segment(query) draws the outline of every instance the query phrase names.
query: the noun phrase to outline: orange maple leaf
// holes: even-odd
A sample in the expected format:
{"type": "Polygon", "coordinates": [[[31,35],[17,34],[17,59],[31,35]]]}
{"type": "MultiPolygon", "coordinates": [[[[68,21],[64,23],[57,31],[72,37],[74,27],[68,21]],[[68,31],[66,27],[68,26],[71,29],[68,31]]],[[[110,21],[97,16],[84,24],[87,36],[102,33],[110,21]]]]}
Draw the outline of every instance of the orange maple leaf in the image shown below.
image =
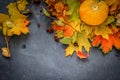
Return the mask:
{"type": "Polygon", "coordinates": [[[65,37],[72,37],[74,33],[74,29],[70,26],[69,25],[65,25],[64,36],[65,37]]]}
{"type": "Polygon", "coordinates": [[[93,41],[92,44],[92,45],[98,47],[96,46],[100,45],[100,47],[103,51],[104,53],[108,53],[112,48],[114,46],[118,49],[120,49],[120,38],[115,34],[109,34],[109,39],[106,39],[104,38],[100,35],[96,36],[93,41]]]}
{"type": "Polygon", "coordinates": [[[76,53],[77,57],[79,57],[81,59],[89,58],[88,57],[88,55],[80,51],[76,52],[77,54],[76,53]]]}
{"type": "Polygon", "coordinates": [[[64,30],[64,26],[58,26],[57,24],[53,24],[52,27],[53,29],[57,31],[61,31],[64,30]]]}

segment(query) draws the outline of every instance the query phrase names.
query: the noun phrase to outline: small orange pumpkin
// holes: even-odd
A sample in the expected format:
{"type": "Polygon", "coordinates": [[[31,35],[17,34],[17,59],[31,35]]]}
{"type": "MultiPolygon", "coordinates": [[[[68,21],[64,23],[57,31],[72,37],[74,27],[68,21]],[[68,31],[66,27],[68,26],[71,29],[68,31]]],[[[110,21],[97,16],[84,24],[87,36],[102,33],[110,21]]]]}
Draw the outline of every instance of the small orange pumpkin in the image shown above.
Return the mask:
{"type": "Polygon", "coordinates": [[[105,3],[107,2],[102,1],[98,2],[95,0],[86,0],[82,2],[80,6],[79,13],[80,17],[82,21],[89,25],[99,25],[103,23],[106,19],[108,15],[109,9],[107,4],[105,3]]]}

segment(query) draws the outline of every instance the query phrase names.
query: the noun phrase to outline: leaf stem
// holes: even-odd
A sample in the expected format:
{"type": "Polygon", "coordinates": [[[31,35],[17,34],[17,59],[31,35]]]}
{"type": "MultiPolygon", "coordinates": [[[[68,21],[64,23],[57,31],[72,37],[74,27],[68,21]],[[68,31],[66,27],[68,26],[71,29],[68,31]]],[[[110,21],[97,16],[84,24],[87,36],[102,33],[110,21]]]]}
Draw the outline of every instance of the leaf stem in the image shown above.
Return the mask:
{"type": "Polygon", "coordinates": [[[10,53],[11,55],[9,45],[9,41],[8,36],[4,36],[5,41],[6,43],[6,47],[8,51],[9,55],[10,53]]]}

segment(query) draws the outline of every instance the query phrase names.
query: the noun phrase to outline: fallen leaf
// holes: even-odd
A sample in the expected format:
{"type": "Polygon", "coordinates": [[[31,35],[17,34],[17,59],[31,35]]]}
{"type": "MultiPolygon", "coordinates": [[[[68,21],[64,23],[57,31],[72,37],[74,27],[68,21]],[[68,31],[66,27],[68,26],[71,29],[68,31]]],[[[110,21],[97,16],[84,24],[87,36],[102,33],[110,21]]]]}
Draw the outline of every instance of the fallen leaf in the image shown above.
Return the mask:
{"type": "Polygon", "coordinates": [[[81,58],[79,59],[84,59],[88,58],[88,55],[80,51],[78,51],[76,55],[77,55],[77,57],[81,58]]]}
{"type": "Polygon", "coordinates": [[[50,17],[50,13],[44,8],[43,7],[43,12],[45,16],[50,17]]]}
{"type": "Polygon", "coordinates": [[[75,50],[75,46],[73,44],[69,44],[69,45],[65,50],[66,53],[65,54],[66,58],[68,56],[74,55],[73,54],[75,50]]]}
{"type": "Polygon", "coordinates": [[[111,29],[107,26],[103,25],[99,26],[98,25],[95,29],[95,34],[97,35],[101,35],[103,38],[108,39],[109,38],[109,34],[113,34],[112,33],[111,29]]]}
{"type": "Polygon", "coordinates": [[[69,25],[65,25],[64,34],[63,33],[64,37],[72,37],[74,33],[74,29],[70,26],[69,25]]]}
{"type": "MultiPolygon", "coordinates": [[[[77,41],[78,45],[80,48],[81,50],[83,46],[88,53],[89,53],[89,51],[91,47],[90,42],[88,40],[88,36],[87,36],[85,31],[81,31],[83,32],[78,33],[77,37],[77,41]]],[[[79,51],[81,51],[80,49],[79,51]]]]}
{"type": "Polygon", "coordinates": [[[3,49],[2,47],[2,55],[5,57],[11,57],[11,55],[8,49],[9,48],[4,47],[3,49]]]}
{"type": "Polygon", "coordinates": [[[63,38],[59,41],[63,44],[70,44],[72,42],[72,38],[68,37],[65,37],[63,38]]]}

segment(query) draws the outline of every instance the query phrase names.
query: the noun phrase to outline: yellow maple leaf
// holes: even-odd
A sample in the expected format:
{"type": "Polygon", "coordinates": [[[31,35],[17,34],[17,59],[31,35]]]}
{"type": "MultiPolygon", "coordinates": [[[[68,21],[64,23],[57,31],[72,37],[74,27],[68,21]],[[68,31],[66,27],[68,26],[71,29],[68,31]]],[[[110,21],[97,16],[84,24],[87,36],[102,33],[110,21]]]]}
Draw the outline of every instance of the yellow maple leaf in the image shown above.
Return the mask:
{"type": "Polygon", "coordinates": [[[79,32],[77,38],[77,42],[79,47],[79,51],[82,51],[82,47],[84,47],[87,52],[89,53],[90,48],[91,46],[89,41],[88,40],[88,36],[87,36],[85,31],[81,31],[83,32],[79,32]]]}
{"type": "Polygon", "coordinates": [[[65,50],[66,53],[65,54],[66,58],[68,56],[74,55],[73,54],[75,50],[75,46],[73,44],[69,44],[69,45],[65,50]]]}
{"type": "Polygon", "coordinates": [[[86,24],[82,23],[80,27],[80,30],[83,31],[84,30],[85,31],[87,35],[91,34],[93,29],[95,28],[86,24]]]}
{"type": "Polygon", "coordinates": [[[18,20],[16,20],[14,24],[13,28],[9,29],[8,32],[8,36],[12,36],[13,34],[18,35],[22,34],[20,33],[26,34],[30,31],[29,30],[27,26],[29,23],[29,21],[28,20],[20,19],[18,20]]]}
{"type": "Polygon", "coordinates": [[[25,0],[18,0],[17,4],[20,11],[22,11],[26,10],[26,5],[29,3],[25,0]]]}
{"type": "Polygon", "coordinates": [[[110,28],[104,25],[102,25],[95,28],[95,34],[97,35],[101,35],[103,38],[108,39],[109,38],[109,34],[112,34],[112,32],[110,28]]]}
{"type": "Polygon", "coordinates": [[[9,16],[5,14],[1,13],[0,14],[0,23],[1,23],[8,20],[9,18],[9,16]]]}

